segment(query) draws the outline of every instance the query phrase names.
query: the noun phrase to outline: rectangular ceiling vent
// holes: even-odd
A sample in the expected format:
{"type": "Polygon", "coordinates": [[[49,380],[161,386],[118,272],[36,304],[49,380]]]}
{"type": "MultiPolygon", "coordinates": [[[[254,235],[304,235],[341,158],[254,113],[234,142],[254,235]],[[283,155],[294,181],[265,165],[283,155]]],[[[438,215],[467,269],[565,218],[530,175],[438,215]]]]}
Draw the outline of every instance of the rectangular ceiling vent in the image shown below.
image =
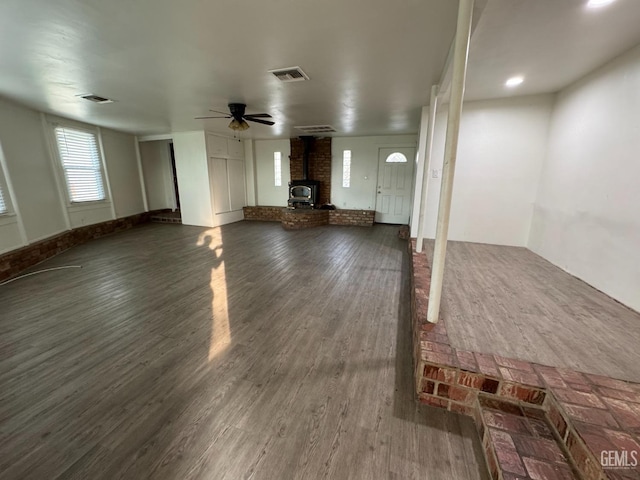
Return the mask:
{"type": "Polygon", "coordinates": [[[329,125],[312,125],[310,126],[295,126],[295,128],[309,134],[324,133],[329,133],[336,132],[335,128],[329,125]]]}
{"type": "Polygon", "coordinates": [[[269,73],[271,73],[282,82],[297,82],[302,81],[309,80],[309,77],[304,73],[300,67],[296,66],[295,67],[291,67],[273,70],[269,70],[269,73]]]}
{"type": "Polygon", "coordinates": [[[86,100],[96,103],[100,104],[104,104],[113,103],[113,100],[98,95],[92,94],[82,94],[78,96],[86,100]]]}

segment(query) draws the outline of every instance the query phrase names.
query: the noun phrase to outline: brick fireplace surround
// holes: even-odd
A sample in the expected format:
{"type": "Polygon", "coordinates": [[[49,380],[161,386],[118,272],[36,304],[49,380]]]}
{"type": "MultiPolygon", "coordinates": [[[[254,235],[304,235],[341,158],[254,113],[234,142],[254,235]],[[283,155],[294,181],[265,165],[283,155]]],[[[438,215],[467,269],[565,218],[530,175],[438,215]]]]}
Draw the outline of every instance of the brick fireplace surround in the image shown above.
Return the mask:
{"type": "Polygon", "coordinates": [[[502,357],[457,349],[450,344],[446,323],[441,320],[437,325],[426,324],[430,271],[425,253],[415,253],[415,238],[408,243],[411,260],[411,306],[414,344],[415,379],[418,397],[422,403],[470,416],[476,423],[491,476],[495,480],[581,479],[586,480],[618,479],[623,480],[640,479],[640,464],[634,467],[630,452],[635,451],[640,463],[640,384],[502,357]],[[620,470],[601,466],[612,460],[611,454],[626,455],[627,467],[620,470]]]}
{"type": "MultiPolygon", "coordinates": [[[[311,144],[309,159],[309,180],[316,180],[320,182],[318,201],[320,205],[330,203],[331,177],[332,149],[331,137],[315,138],[311,144]]],[[[300,138],[290,138],[290,172],[291,180],[302,180],[304,176],[303,169],[304,143],[300,138]]]]}
{"type": "MultiPolygon", "coordinates": [[[[327,225],[373,226],[375,217],[375,212],[371,210],[364,210],[344,209],[340,210],[306,209],[302,208],[292,209],[274,206],[247,206],[243,210],[245,220],[269,221],[280,222],[284,230],[297,230],[327,225]]],[[[319,181],[318,205],[330,204],[331,185],[332,141],[331,137],[318,138],[304,137],[308,140],[308,180],[319,181]]],[[[290,138],[291,153],[289,158],[291,180],[304,180],[305,175],[304,170],[305,141],[300,138],[290,138]]]]}

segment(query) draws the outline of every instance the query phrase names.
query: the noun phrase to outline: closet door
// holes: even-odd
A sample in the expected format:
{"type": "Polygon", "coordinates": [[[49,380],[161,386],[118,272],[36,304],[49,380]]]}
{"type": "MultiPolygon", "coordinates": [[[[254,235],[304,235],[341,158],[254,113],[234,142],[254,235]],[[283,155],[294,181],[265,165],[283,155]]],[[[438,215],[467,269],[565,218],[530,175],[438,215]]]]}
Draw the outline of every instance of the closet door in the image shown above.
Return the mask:
{"type": "Polygon", "coordinates": [[[230,208],[232,211],[241,210],[246,204],[245,178],[244,161],[237,159],[229,159],[227,162],[227,168],[229,184],[230,200],[230,208]]]}
{"type": "Polygon", "coordinates": [[[210,168],[210,181],[214,210],[215,214],[225,213],[231,211],[230,193],[227,168],[227,160],[222,158],[209,158],[210,168]]]}

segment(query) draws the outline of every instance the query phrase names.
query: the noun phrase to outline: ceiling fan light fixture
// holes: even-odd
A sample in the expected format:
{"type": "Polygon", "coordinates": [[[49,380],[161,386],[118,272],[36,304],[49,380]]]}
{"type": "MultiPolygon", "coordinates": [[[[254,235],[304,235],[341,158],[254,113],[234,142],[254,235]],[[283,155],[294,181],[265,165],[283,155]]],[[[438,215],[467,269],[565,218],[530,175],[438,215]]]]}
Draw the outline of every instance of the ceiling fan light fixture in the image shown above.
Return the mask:
{"type": "Polygon", "coordinates": [[[248,129],[249,127],[248,123],[244,120],[240,121],[234,118],[229,124],[229,128],[235,131],[243,131],[248,129]]]}

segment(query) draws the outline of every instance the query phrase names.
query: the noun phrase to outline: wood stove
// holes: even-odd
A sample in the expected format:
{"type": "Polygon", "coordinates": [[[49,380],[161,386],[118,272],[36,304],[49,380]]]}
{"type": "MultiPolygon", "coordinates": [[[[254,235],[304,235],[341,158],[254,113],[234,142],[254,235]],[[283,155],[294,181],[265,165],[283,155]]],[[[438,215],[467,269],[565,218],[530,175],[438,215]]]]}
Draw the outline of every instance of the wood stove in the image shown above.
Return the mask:
{"type": "Polygon", "coordinates": [[[294,180],[289,182],[289,195],[288,206],[291,208],[316,208],[318,201],[319,186],[319,181],[311,180],[294,180]]]}
{"type": "Polygon", "coordinates": [[[309,180],[309,158],[311,149],[314,142],[314,137],[310,136],[301,136],[300,138],[303,142],[304,146],[303,163],[303,178],[300,180],[293,180],[289,182],[289,191],[288,208],[315,208],[318,206],[320,182],[316,180],[309,180]]]}

